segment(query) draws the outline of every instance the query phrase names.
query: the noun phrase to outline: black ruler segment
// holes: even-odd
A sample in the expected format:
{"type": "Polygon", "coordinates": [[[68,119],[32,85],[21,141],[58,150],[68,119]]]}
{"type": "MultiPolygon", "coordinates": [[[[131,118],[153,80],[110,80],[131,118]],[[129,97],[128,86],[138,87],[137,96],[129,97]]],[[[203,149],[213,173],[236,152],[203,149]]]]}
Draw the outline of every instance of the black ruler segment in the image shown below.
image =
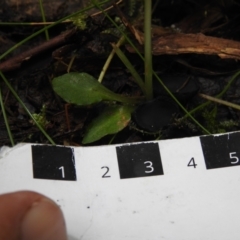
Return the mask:
{"type": "Polygon", "coordinates": [[[221,168],[225,167],[236,166],[240,165],[240,132],[235,132],[237,133],[231,133],[218,136],[204,136],[200,137],[200,139],[207,169],[221,168]]]}
{"type": "Polygon", "coordinates": [[[63,180],[67,180],[76,181],[76,176],[75,163],[74,152],[72,148],[64,147],[51,146],[41,145],[32,146],[32,151],[33,173],[34,178],[42,179],[63,180]]]}
{"type": "Polygon", "coordinates": [[[117,147],[116,148],[120,177],[122,179],[130,178],[143,177],[159,175],[164,175],[162,166],[158,143],[140,143],[142,144],[125,145],[117,147]]]}

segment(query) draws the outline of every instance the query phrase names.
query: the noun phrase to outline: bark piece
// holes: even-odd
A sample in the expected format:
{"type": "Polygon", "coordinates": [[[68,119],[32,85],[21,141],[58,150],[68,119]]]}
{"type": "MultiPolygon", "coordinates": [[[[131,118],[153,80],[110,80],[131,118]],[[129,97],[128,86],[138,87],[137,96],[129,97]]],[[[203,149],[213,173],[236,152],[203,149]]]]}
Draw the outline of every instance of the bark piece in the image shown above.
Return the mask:
{"type": "Polygon", "coordinates": [[[20,54],[9,59],[0,63],[0,71],[5,72],[10,71],[15,69],[20,68],[22,63],[29,60],[33,57],[39,54],[52,48],[55,48],[62,45],[62,44],[67,43],[70,37],[75,33],[75,29],[71,29],[54,38],[50,39],[49,41],[45,42],[39,46],[37,46],[20,54]]]}
{"type": "Polygon", "coordinates": [[[178,33],[164,36],[163,36],[153,40],[153,47],[152,51],[154,55],[171,54],[182,54],[191,53],[200,54],[213,55],[217,55],[221,58],[240,59],[240,42],[208,36],[206,36],[200,33],[196,34],[189,34],[178,33]]]}
{"type": "MultiPolygon", "coordinates": [[[[195,34],[174,33],[172,34],[166,35],[154,38],[152,42],[152,51],[153,55],[170,55],[187,54],[189,53],[194,54],[217,55],[223,59],[240,59],[240,42],[232,40],[224,39],[215,37],[207,36],[201,33],[195,34]]],[[[128,46],[127,49],[131,52],[135,52],[132,48],[128,46]]]]}

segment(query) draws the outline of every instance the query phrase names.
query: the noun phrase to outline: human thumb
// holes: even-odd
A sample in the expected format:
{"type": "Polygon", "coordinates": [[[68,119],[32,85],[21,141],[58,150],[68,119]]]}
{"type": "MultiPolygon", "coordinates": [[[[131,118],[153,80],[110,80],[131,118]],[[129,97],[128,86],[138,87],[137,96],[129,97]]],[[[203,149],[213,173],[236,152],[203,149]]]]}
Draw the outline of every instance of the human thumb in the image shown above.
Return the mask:
{"type": "Polygon", "coordinates": [[[67,240],[65,224],[64,220],[63,215],[59,207],[53,201],[46,197],[40,194],[34,192],[24,191],[1,195],[0,196],[0,240],[20,240],[67,240]]]}

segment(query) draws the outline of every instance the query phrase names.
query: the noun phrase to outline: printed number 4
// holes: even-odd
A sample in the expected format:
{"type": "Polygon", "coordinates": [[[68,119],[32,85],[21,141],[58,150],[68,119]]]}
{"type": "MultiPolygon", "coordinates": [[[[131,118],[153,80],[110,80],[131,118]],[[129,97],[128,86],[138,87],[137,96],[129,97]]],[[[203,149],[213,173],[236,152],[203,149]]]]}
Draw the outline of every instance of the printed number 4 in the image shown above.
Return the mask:
{"type": "Polygon", "coordinates": [[[196,168],[197,164],[195,162],[194,158],[191,158],[187,166],[189,167],[193,167],[196,168]]]}
{"type": "Polygon", "coordinates": [[[239,158],[236,156],[233,155],[237,153],[236,152],[233,152],[229,153],[230,160],[231,159],[235,159],[235,161],[231,161],[231,164],[237,164],[239,162],[239,158]]]}

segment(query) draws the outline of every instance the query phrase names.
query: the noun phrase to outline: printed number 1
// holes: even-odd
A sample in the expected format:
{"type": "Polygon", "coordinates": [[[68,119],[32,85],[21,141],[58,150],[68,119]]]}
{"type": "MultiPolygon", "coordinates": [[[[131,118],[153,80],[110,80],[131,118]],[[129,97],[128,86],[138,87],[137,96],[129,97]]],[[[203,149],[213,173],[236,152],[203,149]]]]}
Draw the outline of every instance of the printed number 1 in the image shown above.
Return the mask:
{"type": "Polygon", "coordinates": [[[191,158],[187,166],[189,167],[193,167],[196,168],[197,164],[195,162],[194,158],[191,158]]]}
{"type": "Polygon", "coordinates": [[[62,178],[65,178],[64,166],[59,167],[59,171],[60,169],[62,173],[62,178]]]}

